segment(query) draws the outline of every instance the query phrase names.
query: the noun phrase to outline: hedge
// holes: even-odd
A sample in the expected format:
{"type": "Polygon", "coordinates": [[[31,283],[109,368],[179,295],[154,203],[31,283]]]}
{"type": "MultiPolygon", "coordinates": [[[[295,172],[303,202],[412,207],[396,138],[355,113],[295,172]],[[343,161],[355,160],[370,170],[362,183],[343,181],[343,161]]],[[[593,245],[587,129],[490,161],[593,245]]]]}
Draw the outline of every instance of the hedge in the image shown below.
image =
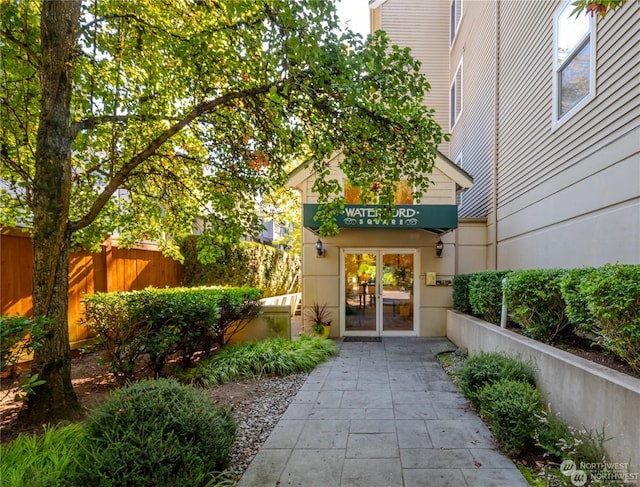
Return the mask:
{"type": "Polygon", "coordinates": [[[580,268],[567,270],[560,282],[560,286],[562,297],[566,305],[566,314],[573,327],[580,333],[591,335],[596,332],[596,322],[595,317],[589,309],[586,295],[580,289],[581,282],[586,279],[592,279],[597,272],[596,268],[588,267],[590,268],[580,268]]]}
{"type": "Polygon", "coordinates": [[[217,251],[224,256],[214,262],[206,263],[200,262],[198,258],[199,241],[198,237],[191,237],[182,243],[181,250],[184,256],[185,274],[185,282],[190,286],[198,286],[223,285],[235,287],[253,287],[265,290],[264,297],[300,292],[301,263],[299,256],[268,246],[252,242],[242,242],[237,246],[224,246],[217,251]]]}
{"type": "Polygon", "coordinates": [[[523,334],[546,343],[552,342],[559,334],[567,332],[570,328],[570,322],[566,314],[566,306],[562,296],[561,287],[561,282],[567,271],[562,269],[535,269],[514,271],[507,276],[504,287],[507,306],[512,315],[513,320],[523,328],[523,334]]]}
{"type": "Polygon", "coordinates": [[[587,273],[579,284],[578,289],[587,305],[588,310],[593,316],[596,324],[597,342],[628,364],[636,373],[640,374],[640,265],[607,265],[597,269],[592,273],[587,273]]]}
{"type": "Polygon", "coordinates": [[[139,291],[128,292],[98,293],[84,298],[86,309],[84,323],[96,333],[102,346],[111,371],[121,379],[130,378],[139,370],[149,368],[157,375],[161,375],[168,357],[178,354],[184,366],[188,366],[199,351],[208,355],[214,345],[223,343],[225,333],[230,325],[239,320],[250,319],[258,313],[262,291],[254,288],[175,288],[159,289],[149,288],[139,291]]]}
{"type": "Polygon", "coordinates": [[[470,274],[469,287],[469,303],[474,314],[481,316],[485,320],[495,324],[499,323],[502,305],[502,279],[512,271],[509,270],[498,270],[494,271],[483,271],[470,274]]]}
{"type": "Polygon", "coordinates": [[[469,284],[472,274],[462,274],[454,276],[452,281],[453,291],[453,308],[461,313],[472,314],[472,309],[469,300],[469,284]]]}
{"type": "Polygon", "coordinates": [[[505,270],[480,272],[457,276],[453,281],[454,306],[458,311],[471,313],[493,323],[498,324],[502,300],[502,278],[506,276],[505,293],[510,316],[523,327],[524,333],[538,340],[551,341],[561,334],[575,329],[577,333],[592,339],[640,374],[640,264],[617,264],[593,268],[571,269],[545,269],[514,271],[505,270]]]}

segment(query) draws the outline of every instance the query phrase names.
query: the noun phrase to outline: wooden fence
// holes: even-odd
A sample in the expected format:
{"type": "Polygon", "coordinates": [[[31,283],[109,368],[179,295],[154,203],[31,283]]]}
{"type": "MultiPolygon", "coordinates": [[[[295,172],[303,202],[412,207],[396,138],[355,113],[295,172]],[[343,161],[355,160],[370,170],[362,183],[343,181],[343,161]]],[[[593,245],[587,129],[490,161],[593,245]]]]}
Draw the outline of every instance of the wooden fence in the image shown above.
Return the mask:
{"type": "MultiPolygon", "coordinates": [[[[182,285],[184,270],[182,264],[166,257],[153,245],[143,245],[128,249],[118,249],[109,239],[103,244],[101,253],[76,252],[70,255],[69,288],[69,311],[68,315],[70,339],[72,348],[79,346],[89,335],[87,328],[80,324],[83,311],[82,300],[84,295],[102,292],[138,290],[149,286],[160,287],[182,285]]],[[[33,253],[30,235],[13,229],[3,229],[0,235],[0,313],[4,315],[32,315],[32,289],[33,253]]]]}

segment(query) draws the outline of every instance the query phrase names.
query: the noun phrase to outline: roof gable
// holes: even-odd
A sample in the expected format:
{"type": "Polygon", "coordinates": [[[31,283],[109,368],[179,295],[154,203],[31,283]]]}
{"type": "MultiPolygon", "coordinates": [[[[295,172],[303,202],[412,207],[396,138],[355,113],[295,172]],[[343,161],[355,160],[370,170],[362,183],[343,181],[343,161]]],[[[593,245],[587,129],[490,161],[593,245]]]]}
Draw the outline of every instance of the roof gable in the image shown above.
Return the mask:
{"type": "MultiPolygon", "coordinates": [[[[473,177],[439,151],[437,151],[435,163],[434,167],[454,182],[458,191],[463,191],[471,187],[473,183],[473,177]]],[[[292,187],[300,187],[306,180],[310,179],[313,175],[311,167],[309,163],[303,163],[290,172],[288,178],[288,184],[292,187]]],[[[338,160],[342,153],[337,150],[329,159],[330,166],[338,167],[338,160]]]]}

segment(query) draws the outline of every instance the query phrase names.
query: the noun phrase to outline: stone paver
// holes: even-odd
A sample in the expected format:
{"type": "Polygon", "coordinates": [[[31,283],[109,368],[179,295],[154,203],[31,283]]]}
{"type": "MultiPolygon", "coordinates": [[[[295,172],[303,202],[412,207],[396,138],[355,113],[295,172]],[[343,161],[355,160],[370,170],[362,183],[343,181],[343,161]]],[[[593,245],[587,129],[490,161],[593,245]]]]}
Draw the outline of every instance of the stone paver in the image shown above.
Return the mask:
{"type": "Polygon", "coordinates": [[[314,369],[277,425],[240,480],[238,487],[310,486],[327,487],[442,487],[482,487],[495,486],[528,487],[527,483],[511,461],[496,450],[490,431],[471,409],[437,362],[436,354],[456,348],[446,338],[383,338],[381,342],[355,342],[339,343],[340,355],[314,369]]]}

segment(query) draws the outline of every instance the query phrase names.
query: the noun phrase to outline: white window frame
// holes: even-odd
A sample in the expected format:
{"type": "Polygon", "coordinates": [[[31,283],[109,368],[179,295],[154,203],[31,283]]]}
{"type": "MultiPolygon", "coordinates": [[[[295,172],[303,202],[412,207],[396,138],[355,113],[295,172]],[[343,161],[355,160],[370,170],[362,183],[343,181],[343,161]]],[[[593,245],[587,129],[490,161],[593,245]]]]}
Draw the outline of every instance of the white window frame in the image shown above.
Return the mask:
{"type": "Polygon", "coordinates": [[[577,41],[573,49],[566,58],[559,64],[558,59],[559,23],[560,17],[566,9],[572,9],[571,1],[567,0],[562,3],[555,12],[553,20],[553,55],[552,112],[552,128],[555,129],[559,127],[574,116],[581,108],[594,98],[596,93],[596,23],[594,16],[588,16],[589,22],[589,28],[584,36],[577,41]],[[573,60],[575,56],[587,43],[590,44],[589,65],[589,93],[564,114],[560,114],[561,92],[561,82],[562,70],[573,60]]]}
{"type": "Polygon", "coordinates": [[[451,0],[449,14],[450,12],[450,47],[454,44],[464,12],[463,5],[463,0],[451,0]],[[459,9],[459,14],[457,17],[456,15],[459,9]]]}
{"type": "Polygon", "coordinates": [[[463,59],[461,59],[455,72],[450,86],[449,97],[450,121],[450,131],[452,131],[460,118],[461,114],[462,114],[464,105],[463,100],[464,99],[463,94],[464,81],[463,72],[463,59]],[[460,111],[456,113],[457,101],[458,101],[456,97],[457,92],[459,92],[459,101],[460,111]],[[459,83],[459,90],[457,84],[459,83]],[[458,79],[458,74],[459,76],[459,82],[458,79]]]}

